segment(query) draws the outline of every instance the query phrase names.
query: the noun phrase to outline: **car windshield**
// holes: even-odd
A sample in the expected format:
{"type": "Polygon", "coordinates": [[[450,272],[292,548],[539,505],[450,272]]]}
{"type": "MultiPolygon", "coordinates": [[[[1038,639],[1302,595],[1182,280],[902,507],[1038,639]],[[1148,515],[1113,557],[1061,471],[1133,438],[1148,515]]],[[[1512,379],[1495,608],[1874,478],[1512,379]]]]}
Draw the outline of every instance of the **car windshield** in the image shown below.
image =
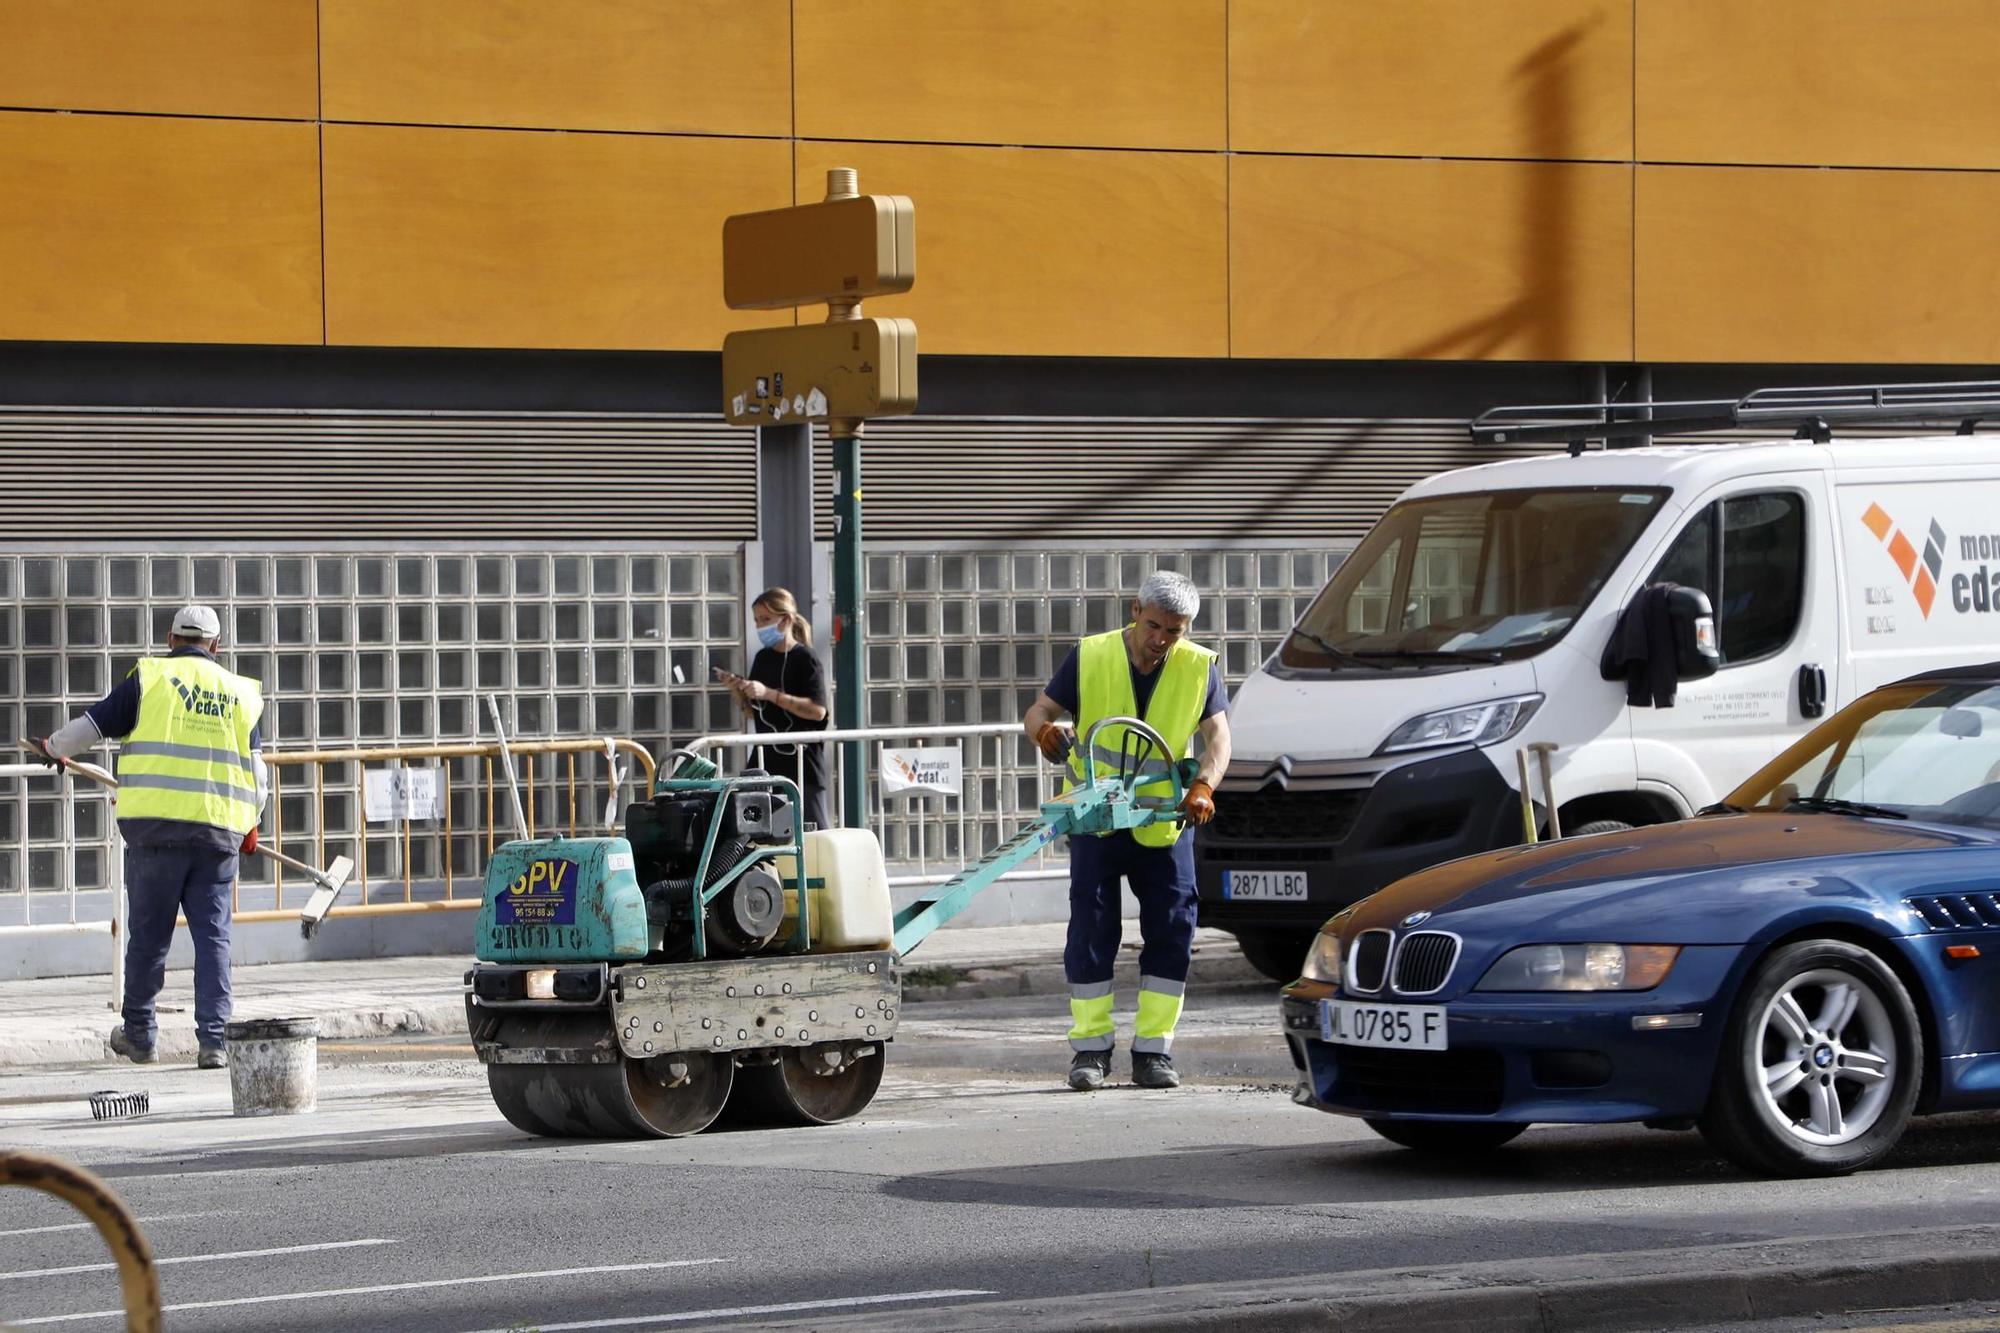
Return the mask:
{"type": "Polygon", "coordinates": [[[1772,809],[1912,819],[2000,828],[2000,686],[1979,682],[1932,682],[1905,683],[1872,691],[1818,726],[1730,793],[1724,804],[1739,809],[1772,809]]]}
{"type": "Polygon", "coordinates": [[[1279,663],[1292,668],[1376,667],[1498,661],[1532,655],[1562,637],[1655,515],[1667,492],[1661,489],[1579,488],[1468,493],[1409,501],[1392,507],[1336,572],[1280,648],[1279,663]]]}

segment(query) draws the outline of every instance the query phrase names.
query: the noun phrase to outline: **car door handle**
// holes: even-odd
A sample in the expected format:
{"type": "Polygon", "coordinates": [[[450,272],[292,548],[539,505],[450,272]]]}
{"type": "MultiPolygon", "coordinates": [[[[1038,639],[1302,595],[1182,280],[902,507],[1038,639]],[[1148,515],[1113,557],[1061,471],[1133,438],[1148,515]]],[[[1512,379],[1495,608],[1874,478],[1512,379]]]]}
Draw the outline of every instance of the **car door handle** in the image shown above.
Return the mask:
{"type": "Polygon", "coordinates": [[[1808,663],[1801,666],[1798,673],[1800,706],[1801,715],[1806,718],[1816,718],[1824,715],[1826,704],[1826,677],[1823,669],[1817,665],[1808,663]]]}

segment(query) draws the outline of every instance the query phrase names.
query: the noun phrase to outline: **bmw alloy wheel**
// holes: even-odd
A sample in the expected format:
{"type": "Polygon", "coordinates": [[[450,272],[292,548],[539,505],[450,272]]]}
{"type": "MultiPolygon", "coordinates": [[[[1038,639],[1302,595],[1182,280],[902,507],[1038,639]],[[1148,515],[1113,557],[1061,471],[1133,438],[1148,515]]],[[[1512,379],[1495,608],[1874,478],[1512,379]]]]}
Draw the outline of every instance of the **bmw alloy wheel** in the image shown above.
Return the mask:
{"type": "Polygon", "coordinates": [[[1764,1109],[1784,1131],[1807,1145],[1832,1148],[1858,1139],[1876,1125],[1891,1099],[1898,1056],[1896,1035],[1881,998],[1859,978],[1845,971],[1817,969],[1792,977],[1764,1007],[1760,1025],[1764,1077],[1762,1093],[1764,1109]]]}

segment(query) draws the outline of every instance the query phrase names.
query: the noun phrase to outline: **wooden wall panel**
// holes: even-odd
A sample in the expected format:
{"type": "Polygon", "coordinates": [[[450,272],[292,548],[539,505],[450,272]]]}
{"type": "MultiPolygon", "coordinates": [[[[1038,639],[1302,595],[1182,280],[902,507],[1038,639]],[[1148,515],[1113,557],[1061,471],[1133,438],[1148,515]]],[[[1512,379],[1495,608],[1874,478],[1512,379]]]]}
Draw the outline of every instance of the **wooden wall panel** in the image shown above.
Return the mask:
{"type": "Polygon", "coordinates": [[[1075,356],[1217,357],[1227,355],[1225,169],[1219,155],[863,144],[800,143],[797,194],[802,202],[823,198],[828,167],[854,166],[863,192],[910,195],[917,208],[917,279],[911,294],[868,302],[864,314],[914,317],[925,353],[1075,356]]]}
{"type": "Polygon", "coordinates": [[[794,0],[798,132],[802,137],[1031,145],[1221,149],[1225,134],[1225,2],[1216,0],[983,0],[979,3],[938,3],[934,0],[794,0]]]}
{"type": "Polygon", "coordinates": [[[1395,0],[1232,0],[1228,18],[1230,146],[1236,151],[1625,160],[1631,152],[1631,0],[1395,0]]]}
{"type": "Polygon", "coordinates": [[[2000,168],[2000,83],[1992,76],[2000,41],[2000,9],[1990,0],[1784,0],[1639,0],[1637,69],[1638,149],[1644,160],[1680,162],[2000,168]]]}
{"type": "Polygon", "coordinates": [[[717,349],[728,330],[774,322],[767,312],[730,313],[722,301],[721,232],[727,214],[789,205],[791,146],[784,141],[377,126],[329,125],[325,129],[325,165],[328,340],[333,344],[471,347],[717,349]]]}
{"type": "Polygon", "coordinates": [[[322,336],[316,128],[309,124],[126,116],[63,115],[0,112],[0,340],[148,341],[196,343],[317,343],[322,336]]]}
{"type": "Polygon", "coordinates": [[[1636,214],[1636,355],[1644,360],[1718,362],[2000,363],[2000,321],[1995,320],[1993,294],[2000,289],[2000,175],[1982,173],[1647,166],[1639,168],[1636,214]]]}
{"type": "Polygon", "coordinates": [[[1629,165],[1241,156],[1231,159],[1231,353],[1240,357],[1367,359],[1622,360],[1631,356],[1629,165]]]}
{"type": "Polygon", "coordinates": [[[788,0],[457,0],[323,0],[321,26],[327,116],[332,119],[462,125],[772,135],[791,133],[788,0]]]}
{"type": "Polygon", "coordinates": [[[0,107],[310,119],[317,111],[315,0],[174,0],[0,0],[0,107]]]}

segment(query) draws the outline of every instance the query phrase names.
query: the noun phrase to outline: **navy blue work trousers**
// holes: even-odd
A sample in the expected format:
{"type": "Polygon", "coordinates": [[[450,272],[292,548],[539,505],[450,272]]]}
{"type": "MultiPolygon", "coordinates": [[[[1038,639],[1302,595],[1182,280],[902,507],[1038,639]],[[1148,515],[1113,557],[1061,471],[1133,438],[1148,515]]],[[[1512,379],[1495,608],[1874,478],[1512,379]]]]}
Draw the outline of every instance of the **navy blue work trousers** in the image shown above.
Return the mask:
{"type": "Polygon", "coordinates": [[[1065,953],[1066,980],[1072,986],[1111,982],[1122,931],[1120,881],[1128,881],[1139,904],[1142,945],[1138,966],[1142,976],[1184,983],[1188,972],[1197,913],[1192,837],[1184,835],[1168,848],[1140,846],[1126,831],[1103,836],[1082,835],[1070,837],[1070,916],[1065,953]]]}
{"type": "Polygon", "coordinates": [[[156,1040],[155,1002],[163,982],[177,911],[187,918],[194,949],[195,1015],[198,1044],[219,1049],[225,1045],[224,1026],[231,1014],[231,888],[238,870],[239,852],[200,846],[127,846],[125,865],[128,920],[122,1017],[128,1037],[139,1046],[151,1046],[156,1040]]]}

